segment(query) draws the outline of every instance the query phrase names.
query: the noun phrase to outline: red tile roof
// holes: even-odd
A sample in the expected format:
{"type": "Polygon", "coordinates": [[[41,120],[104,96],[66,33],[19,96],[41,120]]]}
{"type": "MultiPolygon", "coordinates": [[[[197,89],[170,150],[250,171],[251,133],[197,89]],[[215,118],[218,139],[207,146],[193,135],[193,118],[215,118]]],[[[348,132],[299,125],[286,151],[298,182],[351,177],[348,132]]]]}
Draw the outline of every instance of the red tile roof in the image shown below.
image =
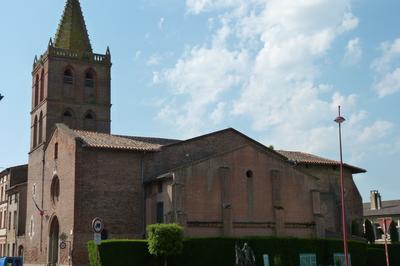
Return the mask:
{"type": "Polygon", "coordinates": [[[73,130],[77,137],[83,142],[86,147],[98,148],[115,149],[125,150],[142,151],[158,151],[162,146],[178,142],[178,140],[155,138],[126,136],[114,135],[103,133],[94,132],[78,130],[73,130]]]}
{"type": "MultiPolygon", "coordinates": [[[[340,162],[335,160],[327,159],[322,157],[307,153],[295,151],[290,151],[278,150],[277,152],[284,156],[289,160],[294,162],[298,164],[308,164],[326,166],[340,166],[340,162]]],[[[344,164],[344,166],[350,169],[354,173],[364,173],[367,171],[366,170],[358,167],[346,164],[344,164]]]]}

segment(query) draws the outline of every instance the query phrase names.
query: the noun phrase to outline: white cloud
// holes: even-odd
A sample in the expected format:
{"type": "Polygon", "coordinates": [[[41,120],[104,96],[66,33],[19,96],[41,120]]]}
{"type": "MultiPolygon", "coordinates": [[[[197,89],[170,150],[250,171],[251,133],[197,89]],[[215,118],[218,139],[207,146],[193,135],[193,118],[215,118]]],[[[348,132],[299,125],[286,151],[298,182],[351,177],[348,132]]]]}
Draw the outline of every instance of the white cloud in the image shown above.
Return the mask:
{"type": "MultiPolygon", "coordinates": [[[[322,61],[339,35],[358,27],[359,19],[352,14],[349,0],[315,0],[303,1],[281,0],[186,0],[187,9],[190,14],[197,14],[211,10],[220,10],[221,13],[211,19],[213,34],[210,43],[189,47],[173,67],[163,72],[163,78],[168,84],[173,95],[164,104],[164,108],[158,113],[158,118],[174,125],[185,136],[194,136],[228,119],[242,117],[251,122],[251,129],[258,131],[265,136],[264,143],[273,144],[278,148],[297,149],[312,152],[336,152],[337,144],[337,126],[333,121],[337,114],[337,106],[342,105],[344,114],[349,118],[348,127],[345,138],[354,152],[353,157],[361,157],[363,145],[372,144],[371,132],[381,133],[390,128],[386,122],[369,125],[365,122],[366,111],[358,110],[357,103],[358,98],[355,94],[344,95],[328,84],[320,84],[316,81],[319,74],[317,64],[322,61]]],[[[358,61],[362,54],[360,40],[356,38],[350,41],[348,45],[349,54],[358,61]]]]}
{"type": "Polygon", "coordinates": [[[154,71],[156,72],[153,72],[153,76],[152,80],[153,84],[159,84],[161,81],[160,73],[158,71],[154,71]]]}
{"type": "Polygon", "coordinates": [[[372,68],[376,71],[378,72],[382,72],[386,71],[392,67],[392,63],[397,60],[400,56],[400,37],[392,42],[386,42],[382,43],[380,49],[382,52],[382,56],[374,60],[372,64],[372,68]]]}
{"type": "Polygon", "coordinates": [[[377,92],[380,97],[384,97],[395,93],[399,91],[400,91],[400,68],[398,68],[394,70],[394,71],[387,74],[380,81],[374,85],[374,88],[377,92]]]}
{"type": "Polygon", "coordinates": [[[393,128],[393,124],[387,121],[376,121],[374,124],[368,127],[364,128],[358,138],[358,141],[364,142],[373,140],[376,141],[383,138],[389,134],[390,133],[389,131],[393,128]]]}
{"type": "Polygon", "coordinates": [[[213,111],[212,112],[210,116],[214,124],[218,124],[219,123],[223,120],[226,106],[226,103],[222,102],[219,102],[215,110],[213,111]]]}
{"type": "Polygon", "coordinates": [[[379,97],[384,97],[395,93],[400,91],[400,37],[391,42],[385,42],[381,44],[380,49],[382,51],[382,55],[374,60],[371,66],[374,71],[375,71],[377,80],[373,86],[374,90],[378,93],[379,97]]]}
{"type": "Polygon", "coordinates": [[[143,51],[140,50],[136,51],[135,56],[135,60],[138,60],[141,56],[142,52],[143,51]]]}
{"type": "Polygon", "coordinates": [[[358,63],[362,56],[362,50],[361,43],[359,38],[354,38],[349,41],[346,46],[346,50],[344,58],[344,62],[347,64],[354,64],[358,63]]]}
{"type": "Polygon", "coordinates": [[[153,54],[155,55],[151,55],[148,59],[146,63],[149,66],[155,66],[160,64],[160,60],[161,60],[160,56],[153,54]]]}
{"type": "Polygon", "coordinates": [[[165,22],[165,18],[163,17],[162,16],[159,20],[158,25],[158,27],[160,30],[163,29],[163,26],[165,22]]]}

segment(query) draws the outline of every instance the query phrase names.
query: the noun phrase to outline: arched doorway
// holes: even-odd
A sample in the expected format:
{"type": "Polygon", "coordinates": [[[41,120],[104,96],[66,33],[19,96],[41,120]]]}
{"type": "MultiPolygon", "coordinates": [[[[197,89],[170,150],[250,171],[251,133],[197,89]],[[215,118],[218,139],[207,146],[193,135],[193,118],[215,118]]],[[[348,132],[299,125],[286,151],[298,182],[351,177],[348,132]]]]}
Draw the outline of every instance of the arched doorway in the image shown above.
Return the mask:
{"type": "Polygon", "coordinates": [[[59,234],[59,223],[57,217],[53,217],[50,227],[49,238],[49,248],[48,265],[51,266],[55,266],[58,264],[58,260],[59,234]]]}

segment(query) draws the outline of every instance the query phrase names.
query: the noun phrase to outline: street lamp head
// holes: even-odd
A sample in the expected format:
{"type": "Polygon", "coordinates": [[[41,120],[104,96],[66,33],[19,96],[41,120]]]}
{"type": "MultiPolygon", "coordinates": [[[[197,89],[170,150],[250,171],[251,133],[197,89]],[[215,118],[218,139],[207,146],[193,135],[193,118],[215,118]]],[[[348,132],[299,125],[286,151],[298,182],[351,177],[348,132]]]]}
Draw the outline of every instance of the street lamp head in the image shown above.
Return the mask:
{"type": "Polygon", "coordinates": [[[338,116],[334,121],[339,124],[343,123],[343,122],[347,120],[343,117],[342,116],[338,116]]]}
{"type": "Polygon", "coordinates": [[[1,93],[0,96],[0,102],[4,97],[1,93]]]}
{"type": "Polygon", "coordinates": [[[345,118],[341,116],[341,106],[338,106],[338,114],[339,114],[338,116],[334,121],[339,124],[341,124],[345,121],[347,120],[345,118]]]}

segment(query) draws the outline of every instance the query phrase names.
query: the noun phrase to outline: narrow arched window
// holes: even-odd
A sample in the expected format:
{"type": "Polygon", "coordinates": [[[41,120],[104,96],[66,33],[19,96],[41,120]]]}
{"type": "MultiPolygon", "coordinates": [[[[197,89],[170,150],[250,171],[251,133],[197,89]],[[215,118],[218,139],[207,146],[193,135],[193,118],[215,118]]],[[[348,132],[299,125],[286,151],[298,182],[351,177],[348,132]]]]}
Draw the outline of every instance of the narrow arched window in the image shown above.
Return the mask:
{"type": "Polygon", "coordinates": [[[73,84],[73,73],[71,69],[66,69],[64,72],[64,79],[63,77],[64,84],[73,84]]]}
{"type": "Polygon", "coordinates": [[[95,131],[96,129],[96,117],[94,112],[90,110],[86,112],[84,116],[84,125],[85,129],[91,131],[95,131]]]}
{"type": "Polygon", "coordinates": [[[54,204],[58,202],[59,201],[60,191],[60,182],[58,176],[54,176],[51,185],[51,199],[54,204]]]}
{"type": "Polygon", "coordinates": [[[66,117],[73,117],[72,113],[70,113],[72,112],[68,110],[64,112],[63,116],[66,117]]]}
{"type": "Polygon", "coordinates": [[[38,131],[38,144],[42,143],[43,137],[43,115],[41,111],[39,118],[38,131]]]}
{"type": "Polygon", "coordinates": [[[40,80],[40,102],[42,102],[44,98],[44,80],[45,82],[44,74],[44,70],[42,70],[40,80]]]}
{"type": "Polygon", "coordinates": [[[55,143],[54,148],[54,160],[57,160],[58,158],[58,145],[59,147],[58,143],[55,143]]]}
{"type": "Polygon", "coordinates": [[[94,88],[95,85],[94,74],[92,70],[90,70],[86,72],[85,77],[85,87],[94,88]]]}
{"type": "Polygon", "coordinates": [[[34,87],[34,106],[35,108],[38,104],[39,98],[39,75],[36,75],[34,87]]]}
{"type": "Polygon", "coordinates": [[[32,146],[34,149],[37,145],[37,128],[38,120],[36,115],[35,117],[33,127],[33,135],[32,146]]]}
{"type": "Polygon", "coordinates": [[[62,115],[62,119],[63,123],[70,127],[70,128],[74,128],[75,124],[75,117],[73,111],[69,109],[68,109],[64,111],[62,115]]]}
{"type": "Polygon", "coordinates": [[[94,114],[90,111],[85,115],[85,119],[92,120],[94,119],[94,114]]]}

